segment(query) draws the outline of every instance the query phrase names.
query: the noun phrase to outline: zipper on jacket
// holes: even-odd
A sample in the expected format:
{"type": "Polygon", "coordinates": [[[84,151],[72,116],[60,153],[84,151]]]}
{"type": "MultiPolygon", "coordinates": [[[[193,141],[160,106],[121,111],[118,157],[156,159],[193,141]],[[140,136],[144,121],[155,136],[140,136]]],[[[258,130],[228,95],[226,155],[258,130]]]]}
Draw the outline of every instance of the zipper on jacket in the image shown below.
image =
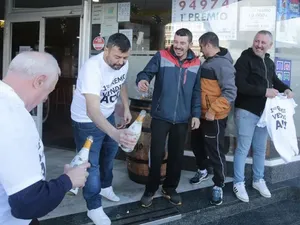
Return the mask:
{"type": "Polygon", "coordinates": [[[182,67],[180,67],[179,76],[178,84],[177,95],[175,107],[174,117],[173,120],[174,125],[175,124],[176,116],[176,112],[178,104],[179,92],[181,81],[181,75],[182,67]]]}
{"type": "Polygon", "coordinates": [[[264,59],[263,60],[262,58],[265,69],[265,76],[267,83],[267,88],[271,88],[269,86],[268,76],[267,78],[267,71],[268,73],[267,69],[264,59]]]}

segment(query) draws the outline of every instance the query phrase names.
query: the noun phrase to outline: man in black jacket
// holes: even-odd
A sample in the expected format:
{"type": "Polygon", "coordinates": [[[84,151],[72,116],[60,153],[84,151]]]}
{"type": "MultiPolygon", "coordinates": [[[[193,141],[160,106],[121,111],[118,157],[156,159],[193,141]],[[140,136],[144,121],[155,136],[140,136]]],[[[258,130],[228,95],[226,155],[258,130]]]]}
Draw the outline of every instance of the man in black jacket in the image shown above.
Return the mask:
{"type": "Polygon", "coordinates": [[[253,181],[252,185],[254,189],[258,190],[263,197],[270,198],[271,194],[266,185],[264,179],[264,166],[266,147],[268,135],[266,127],[262,128],[256,126],[264,109],[267,98],[274,98],[280,92],[284,92],[289,98],[293,98],[293,92],[282,82],[278,78],[275,72],[275,67],[274,63],[267,52],[272,46],[272,34],[268,31],[262,30],[257,33],[253,41],[252,47],[242,52],[240,57],[235,64],[236,72],[236,84],[238,91],[235,106],[235,121],[237,129],[237,147],[234,158],[234,183],[233,190],[237,197],[240,201],[248,202],[249,198],[244,185],[244,175],[245,163],[251,144],[253,149],[253,181]]]}

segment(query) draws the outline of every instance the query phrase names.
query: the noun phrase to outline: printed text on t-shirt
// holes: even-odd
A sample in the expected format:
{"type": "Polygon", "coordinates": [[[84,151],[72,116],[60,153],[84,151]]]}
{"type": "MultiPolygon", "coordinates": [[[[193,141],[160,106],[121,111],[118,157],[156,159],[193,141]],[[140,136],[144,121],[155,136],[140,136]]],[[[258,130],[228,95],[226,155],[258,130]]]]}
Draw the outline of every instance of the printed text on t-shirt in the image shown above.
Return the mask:
{"type": "Polygon", "coordinates": [[[101,92],[101,96],[102,96],[100,103],[114,103],[118,98],[119,97],[121,88],[123,83],[126,78],[126,74],[123,74],[123,75],[114,79],[111,84],[103,86],[103,88],[101,92]]]}
{"type": "Polygon", "coordinates": [[[282,128],[286,129],[287,122],[286,121],[286,110],[284,108],[280,108],[279,106],[275,107],[274,107],[270,109],[271,111],[272,116],[276,121],[276,130],[280,129],[278,128],[282,128]]]}

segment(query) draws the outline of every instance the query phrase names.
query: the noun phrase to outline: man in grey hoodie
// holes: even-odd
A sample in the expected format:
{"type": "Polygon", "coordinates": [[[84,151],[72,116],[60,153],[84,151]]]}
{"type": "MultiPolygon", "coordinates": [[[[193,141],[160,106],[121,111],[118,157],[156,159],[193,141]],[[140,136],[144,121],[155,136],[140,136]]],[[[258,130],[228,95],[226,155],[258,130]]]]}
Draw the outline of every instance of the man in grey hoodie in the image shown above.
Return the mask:
{"type": "Polygon", "coordinates": [[[224,146],[225,129],[226,127],[228,115],[231,109],[231,105],[235,101],[237,89],[235,85],[235,71],[232,58],[228,50],[219,46],[219,40],[217,35],[212,32],[208,32],[199,37],[199,42],[200,48],[206,60],[200,67],[201,77],[201,124],[199,129],[192,131],[191,140],[192,148],[196,158],[198,169],[195,175],[190,181],[193,184],[199,183],[203,180],[207,179],[207,172],[205,162],[208,155],[214,172],[213,180],[215,184],[212,191],[211,204],[216,205],[222,204],[223,198],[223,190],[226,174],[226,164],[224,146]]]}

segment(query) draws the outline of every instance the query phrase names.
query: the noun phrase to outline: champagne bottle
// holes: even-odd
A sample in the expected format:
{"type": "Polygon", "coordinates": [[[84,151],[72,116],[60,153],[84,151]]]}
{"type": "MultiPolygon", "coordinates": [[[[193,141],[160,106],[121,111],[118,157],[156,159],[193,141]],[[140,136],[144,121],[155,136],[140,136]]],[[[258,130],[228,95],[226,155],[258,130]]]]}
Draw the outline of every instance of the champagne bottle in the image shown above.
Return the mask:
{"type": "MultiPolygon", "coordinates": [[[[129,126],[128,130],[135,136],[137,142],[141,134],[142,130],[142,126],[144,119],[146,115],[146,111],[144,110],[142,110],[136,120],[129,126]]],[[[126,152],[131,152],[134,150],[132,149],[127,148],[124,146],[120,145],[121,149],[126,152]]]]}
{"type": "MultiPolygon", "coordinates": [[[[71,167],[75,167],[80,165],[88,161],[89,156],[89,152],[92,144],[93,142],[93,138],[92,136],[88,136],[84,144],[84,145],[81,149],[76,155],[73,159],[70,164],[71,167]]],[[[68,192],[74,193],[72,194],[77,195],[78,191],[78,188],[73,188],[75,189],[72,189],[68,192]]]]}

